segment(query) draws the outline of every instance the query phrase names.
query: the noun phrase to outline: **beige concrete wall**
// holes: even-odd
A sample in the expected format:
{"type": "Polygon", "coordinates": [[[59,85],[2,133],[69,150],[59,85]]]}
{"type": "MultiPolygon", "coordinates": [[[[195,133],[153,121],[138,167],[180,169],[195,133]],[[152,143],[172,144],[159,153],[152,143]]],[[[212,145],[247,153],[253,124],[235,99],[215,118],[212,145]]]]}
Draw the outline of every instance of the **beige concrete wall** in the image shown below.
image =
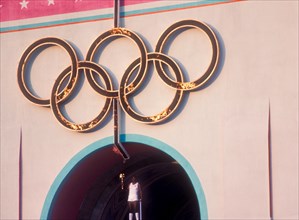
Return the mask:
{"type": "MultiPolygon", "coordinates": [[[[185,105],[177,116],[166,124],[151,126],[136,122],[125,114],[125,124],[121,131],[130,134],[140,134],[152,137],[168,144],[181,153],[191,164],[201,182],[206,197],[209,219],[269,219],[268,133],[269,105],[271,109],[271,137],[273,158],[273,197],[274,219],[298,219],[298,1],[246,1],[180,10],[125,18],[125,27],[141,35],[146,41],[152,51],[161,33],[172,24],[182,19],[195,19],[209,24],[220,38],[222,55],[219,75],[209,86],[201,90],[190,93],[185,105]]],[[[26,48],[34,41],[43,37],[53,36],[65,39],[75,45],[82,59],[93,41],[102,33],[113,26],[113,20],[100,21],[56,27],[1,34],[1,219],[18,219],[18,168],[20,137],[20,132],[22,128],[23,164],[23,219],[39,219],[47,193],[56,176],[70,159],[86,146],[105,137],[113,135],[113,120],[98,131],[84,134],[72,132],[59,125],[49,109],[31,105],[18,89],[16,71],[20,57],[26,48]]],[[[168,52],[183,64],[191,80],[199,76],[197,70],[204,69],[211,52],[209,47],[203,46],[208,41],[203,34],[195,30],[188,30],[177,37],[168,52]]],[[[31,74],[32,85],[35,91],[43,97],[48,97],[54,82],[61,71],[69,65],[69,58],[59,47],[51,47],[41,53],[34,62],[31,74]]],[[[167,106],[174,94],[173,90],[166,85],[154,74],[147,87],[134,100],[139,109],[145,114],[157,113],[167,106]]],[[[138,54],[133,44],[125,39],[118,39],[109,45],[103,53],[100,62],[112,71],[119,83],[123,71],[138,54]]],[[[85,81],[77,97],[65,107],[72,119],[81,122],[91,119],[102,108],[97,106],[103,103],[85,81]]],[[[174,4],[174,1],[155,3],[156,5],[174,4]]]]}

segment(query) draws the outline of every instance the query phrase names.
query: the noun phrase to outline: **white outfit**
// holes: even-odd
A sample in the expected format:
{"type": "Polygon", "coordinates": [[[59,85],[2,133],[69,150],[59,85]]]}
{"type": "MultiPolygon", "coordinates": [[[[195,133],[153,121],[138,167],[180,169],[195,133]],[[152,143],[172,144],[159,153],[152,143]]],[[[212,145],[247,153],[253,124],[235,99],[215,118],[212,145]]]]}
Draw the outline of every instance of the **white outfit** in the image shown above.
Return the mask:
{"type": "Polygon", "coordinates": [[[128,197],[129,209],[129,220],[133,220],[133,213],[135,213],[135,219],[138,220],[139,220],[139,206],[138,202],[140,199],[140,187],[138,182],[134,182],[136,183],[130,183],[129,186],[129,193],[128,197]]]}
{"type": "Polygon", "coordinates": [[[129,187],[129,191],[128,200],[129,202],[138,201],[139,199],[139,184],[138,182],[134,183],[136,184],[130,183],[129,187]]]}

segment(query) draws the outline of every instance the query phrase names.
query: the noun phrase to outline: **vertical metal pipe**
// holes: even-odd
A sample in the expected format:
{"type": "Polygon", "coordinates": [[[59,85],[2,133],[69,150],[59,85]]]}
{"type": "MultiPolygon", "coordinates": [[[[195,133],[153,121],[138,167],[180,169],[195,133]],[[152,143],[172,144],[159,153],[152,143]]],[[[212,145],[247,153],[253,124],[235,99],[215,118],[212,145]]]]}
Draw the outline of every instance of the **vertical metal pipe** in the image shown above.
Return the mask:
{"type": "Polygon", "coordinates": [[[114,144],[117,144],[119,141],[119,137],[118,122],[118,105],[117,101],[118,102],[117,98],[114,98],[113,101],[113,109],[114,125],[114,144]]]}
{"type": "Polygon", "coordinates": [[[120,14],[119,9],[120,5],[119,0],[114,0],[114,28],[120,27],[119,26],[119,20],[120,14]]]}
{"type": "MultiPolygon", "coordinates": [[[[119,133],[118,120],[119,122],[118,113],[118,100],[119,99],[115,98],[113,100],[113,106],[114,124],[114,144],[118,149],[122,156],[124,160],[125,161],[129,159],[130,157],[128,153],[120,142],[119,139],[119,133]]],[[[119,23],[120,11],[119,12],[120,4],[120,0],[114,0],[114,28],[118,28],[119,27],[119,23]]]]}
{"type": "Polygon", "coordinates": [[[118,123],[119,119],[118,116],[118,100],[119,99],[115,98],[113,100],[113,106],[114,124],[114,144],[118,149],[122,156],[124,160],[125,161],[129,159],[130,157],[128,153],[124,147],[119,140],[119,130],[118,123]]]}

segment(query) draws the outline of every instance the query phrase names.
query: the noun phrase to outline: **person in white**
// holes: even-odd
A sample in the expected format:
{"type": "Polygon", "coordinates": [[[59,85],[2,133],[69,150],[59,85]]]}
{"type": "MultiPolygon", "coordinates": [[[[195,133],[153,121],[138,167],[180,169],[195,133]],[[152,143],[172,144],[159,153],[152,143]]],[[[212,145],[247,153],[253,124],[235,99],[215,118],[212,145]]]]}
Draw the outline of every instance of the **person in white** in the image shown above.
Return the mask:
{"type": "Polygon", "coordinates": [[[135,177],[132,177],[132,181],[129,185],[128,203],[129,207],[129,220],[133,220],[133,215],[135,212],[135,219],[138,220],[139,220],[139,214],[140,212],[139,207],[139,203],[141,200],[141,190],[140,185],[137,181],[135,177]]]}

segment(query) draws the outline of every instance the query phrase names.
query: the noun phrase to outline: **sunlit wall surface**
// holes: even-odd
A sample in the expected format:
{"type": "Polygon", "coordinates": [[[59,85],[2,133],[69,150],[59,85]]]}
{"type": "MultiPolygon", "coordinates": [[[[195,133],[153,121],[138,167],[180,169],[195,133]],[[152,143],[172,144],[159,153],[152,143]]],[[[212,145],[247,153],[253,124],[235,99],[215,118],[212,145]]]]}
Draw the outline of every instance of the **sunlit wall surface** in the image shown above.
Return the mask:
{"type": "MultiPolygon", "coordinates": [[[[112,107],[108,111],[105,119],[91,131],[77,132],[62,126],[52,112],[56,104],[52,100],[49,107],[41,107],[28,101],[20,89],[17,72],[22,66],[27,74],[24,80],[33,95],[41,99],[50,99],[54,85],[60,75],[74,64],[74,60],[67,50],[60,46],[54,45],[36,49],[26,67],[20,65],[22,56],[29,46],[38,40],[50,37],[64,41],[76,56],[79,78],[74,92],[70,98],[58,107],[68,121],[82,124],[91,121],[102,111],[107,99],[91,87],[85,73],[83,64],[94,41],[102,34],[113,29],[115,25],[113,2],[78,0],[69,1],[47,0],[42,1],[26,0],[12,1],[4,0],[0,2],[1,92],[1,206],[0,219],[43,219],[55,214],[53,207],[66,196],[73,196],[78,206],[70,206],[73,216],[97,216],[100,209],[103,216],[110,216],[111,209],[102,209],[98,204],[101,200],[110,205],[112,200],[103,200],[109,194],[101,194],[110,185],[118,193],[120,184],[114,177],[122,170],[128,177],[136,172],[145,186],[144,215],[162,212],[151,203],[164,186],[170,189],[166,197],[182,186],[187,185],[176,198],[186,199],[186,209],[181,208],[182,212],[174,212],[177,220],[188,210],[194,210],[192,218],[213,219],[298,219],[298,13],[298,1],[236,1],[230,0],[198,1],[121,1],[118,27],[137,33],[146,48],[146,56],[154,51],[161,36],[167,28],[179,21],[194,20],[206,24],[216,36],[219,47],[216,68],[212,76],[200,87],[192,91],[184,91],[173,111],[166,111],[181,90],[162,81],[151,60],[147,61],[148,72],[138,90],[127,96],[131,107],[141,116],[160,116],[150,118],[157,120],[171,112],[170,116],[160,123],[151,125],[136,120],[128,112],[128,108],[119,108],[119,127],[120,139],[132,157],[127,163],[128,167],[121,168],[124,162],[113,146],[114,122],[112,107]],[[85,190],[78,191],[80,182],[84,182],[85,190]],[[68,188],[63,188],[63,183],[71,183],[68,188]],[[88,178],[83,181],[77,176],[88,178]],[[160,167],[164,163],[164,170],[160,167]]],[[[209,36],[200,29],[186,27],[171,36],[160,56],[168,55],[178,65],[185,82],[191,82],[202,77],[209,66],[214,53],[209,36]]],[[[138,45],[128,37],[120,37],[106,43],[96,52],[93,62],[103,67],[111,79],[112,88],[119,91],[126,70],[141,54],[138,45]]],[[[171,66],[165,65],[171,81],[178,80],[171,66]]],[[[128,213],[116,211],[122,219],[128,213]]],[[[110,197],[115,199],[117,194],[109,193],[110,197]]],[[[100,82],[102,77],[96,76],[96,81],[100,82]]],[[[120,198],[120,208],[125,208],[120,198]]]]}

